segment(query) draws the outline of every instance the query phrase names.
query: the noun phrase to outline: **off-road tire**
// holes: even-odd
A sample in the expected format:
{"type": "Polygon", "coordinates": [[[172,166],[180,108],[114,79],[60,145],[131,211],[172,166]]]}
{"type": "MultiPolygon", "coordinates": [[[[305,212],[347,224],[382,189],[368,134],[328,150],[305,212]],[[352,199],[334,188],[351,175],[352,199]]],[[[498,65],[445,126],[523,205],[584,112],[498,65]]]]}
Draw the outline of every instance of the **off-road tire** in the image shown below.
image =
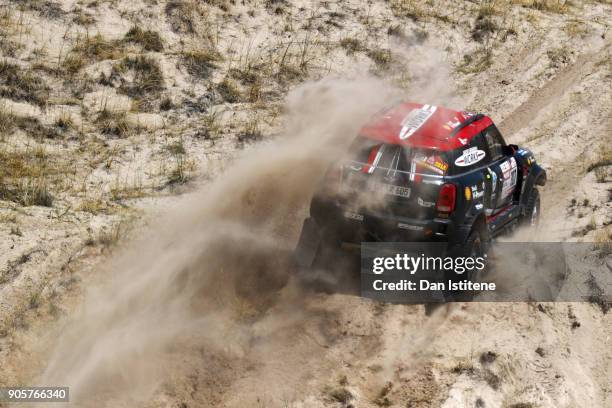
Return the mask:
{"type": "MultiPolygon", "coordinates": [[[[461,257],[483,257],[487,251],[487,238],[485,227],[480,226],[475,226],[470,233],[464,243],[461,244],[453,250],[452,256],[461,257]]],[[[467,271],[462,274],[458,274],[453,271],[448,271],[445,275],[445,282],[452,281],[469,280],[473,282],[477,282],[481,281],[486,269],[482,271],[467,271]]],[[[472,294],[455,291],[445,290],[445,299],[456,301],[470,301],[472,294]]]]}
{"type": "Polygon", "coordinates": [[[313,263],[313,268],[327,268],[332,264],[337,253],[340,249],[340,244],[337,233],[334,229],[328,227],[323,229],[321,235],[321,239],[314,258],[313,263]]]}
{"type": "Polygon", "coordinates": [[[530,193],[527,203],[524,217],[523,221],[523,225],[530,227],[537,228],[539,224],[541,213],[541,209],[539,192],[537,188],[533,188],[530,193]]]}

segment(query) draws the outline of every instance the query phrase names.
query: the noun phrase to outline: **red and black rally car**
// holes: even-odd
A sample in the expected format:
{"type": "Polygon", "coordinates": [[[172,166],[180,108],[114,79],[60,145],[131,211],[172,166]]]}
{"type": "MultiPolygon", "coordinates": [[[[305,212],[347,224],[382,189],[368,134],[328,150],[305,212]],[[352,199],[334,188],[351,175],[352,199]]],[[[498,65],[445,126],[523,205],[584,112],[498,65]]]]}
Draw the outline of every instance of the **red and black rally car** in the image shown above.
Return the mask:
{"type": "Polygon", "coordinates": [[[520,224],[535,226],[539,222],[540,202],[537,186],[546,184],[546,172],[538,164],[530,151],[505,142],[492,120],[486,115],[457,111],[437,106],[412,103],[404,103],[378,115],[362,128],[349,150],[347,157],[331,166],[311,201],[310,216],[305,221],[296,251],[296,260],[300,266],[311,266],[325,246],[354,245],[367,241],[442,241],[461,253],[472,254],[483,251],[491,238],[520,224]]]}

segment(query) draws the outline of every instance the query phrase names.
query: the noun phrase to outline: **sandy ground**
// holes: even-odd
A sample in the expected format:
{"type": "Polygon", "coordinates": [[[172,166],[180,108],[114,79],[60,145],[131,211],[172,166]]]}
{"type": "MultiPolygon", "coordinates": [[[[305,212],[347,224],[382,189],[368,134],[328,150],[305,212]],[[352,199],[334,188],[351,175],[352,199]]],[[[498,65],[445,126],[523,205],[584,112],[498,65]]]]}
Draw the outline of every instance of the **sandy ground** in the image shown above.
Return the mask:
{"type": "MultiPolygon", "coordinates": [[[[558,11],[502,2],[489,12],[476,3],[433,3],[283,2],[233,4],[221,2],[168,11],[168,2],[33,2],[29,7],[3,0],[2,50],[5,61],[39,69],[51,89],[43,107],[8,95],[0,106],[18,117],[36,117],[47,127],[57,126],[57,112],[70,112],[74,125],[59,138],[43,140],[24,128],[2,136],[2,151],[16,152],[40,145],[47,150],[51,167],[62,169],[61,181],[51,179],[52,207],[26,206],[9,200],[0,202],[0,266],[0,384],[70,384],[76,406],[245,407],[409,406],[414,407],[603,407],[611,405],[611,314],[590,303],[523,304],[455,304],[426,313],[424,306],[382,305],[347,293],[325,294],[306,292],[295,285],[287,260],[299,232],[309,195],[323,166],[333,136],[350,137],[367,114],[398,96],[486,112],[498,123],[508,142],[526,144],[548,171],[549,182],[542,192],[545,228],[538,240],[610,240],[610,163],[601,163],[610,140],[610,6],[603,3],[579,3],[558,11]],[[122,93],[121,80],[131,81],[129,72],[111,85],[99,80],[126,56],[93,57],[68,81],[53,69],[87,33],[99,33],[109,40],[121,40],[134,24],[161,32],[165,49],[151,52],[128,44],[127,56],[143,53],[158,60],[166,85],[162,95],[173,102],[169,111],[122,93]],[[226,101],[218,85],[233,68],[251,66],[262,72],[260,98],[226,101]],[[203,43],[214,45],[225,58],[207,79],[195,78],[184,65],[181,52],[203,43]],[[129,133],[118,137],[104,133],[95,120],[102,110],[124,113],[129,133]],[[491,32],[478,30],[478,13],[495,22],[491,32]],[[246,135],[254,121],[263,141],[252,144],[246,135]],[[479,57],[489,52],[492,60],[484,69],[475,69],[479,57]],[[78,15],[90,15],[95,21],[86,26],[73,22],[78,15]],[[374,50],[391,50],[389,68],[374,50]],[[341,43],[347,38],[360,41],[353,52],[341,43]],[[322,82],[299,85],[303,80],[329,78],[322,82]],[[22,46],[10,54],[7,40],[22,46]],[[189,176],[175,181],[179,168],[189,176]],[[297,78],[276,81],[292,72],[297,78]],[[70,88],[82,82],[83,91],[70,88]]],[[[587,262],[600,262],[612,274],[612,260],[594,255],[587,262]]],[[[249,83],[235,80],[243,96],[254,92],[249,83]]]]}

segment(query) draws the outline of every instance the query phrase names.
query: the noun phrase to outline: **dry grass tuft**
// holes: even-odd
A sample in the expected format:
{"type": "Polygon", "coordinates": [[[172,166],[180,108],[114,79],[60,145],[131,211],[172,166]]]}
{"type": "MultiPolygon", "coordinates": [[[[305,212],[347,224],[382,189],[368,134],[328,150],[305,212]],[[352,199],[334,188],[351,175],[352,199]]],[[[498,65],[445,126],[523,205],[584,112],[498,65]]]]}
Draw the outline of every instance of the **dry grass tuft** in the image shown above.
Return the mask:
{"type": "Polygon", "coordinates": [[[183,184],[191,180],[193,171],[195,170],[195,166],[194,162],[189,160],[187,156],[187,151],[181,139],[165,146],[165,150],[173,157],[174,165],[170,170],[166,184],[166,186],[170,186],[178,184],[183,184]]]}
{"type": "Polygon", "coordinates": [[[57,128],[62,131],[67,131],[75,128],[75,124],[70,114],[65,112],[62,112],[55,120],[54,124],[56,128],[57,128]]]}
{"type": "Polygon", "coordinates": [[[530,8],[541,11],[550,12],[561,14],[567,13],[569,10],[570,2],[567,0],[520,0],[516,2],[524,7],[530,8]]]}
{"type": "Polygon", "coordinates": [[[556,69],[570,62],[571,54],[568,49],[563,47],[558,47],[560,48],[555,48],[547,51],[547,55],[550,61],[549,66],[552,68],[556,69]]]}
{"type": "Polygon", "coordinates": [[[245,123],[243,127],[237,136],[237,139],[240,144],[255,142],[261,140],[263,136],[260,128],[259,121],[255,116],[245,123]]]}
{"type": "Polygon", "coordinates": [[[198,34],[204,34],[210,36],[208,32],[210,25],[208,19],[208,12],[206,8],[196,0],[171,0],[166,3],[165,9],[166,21],[169,24],[172,31],[178,34],[187,34],[191,35],[198,34]]]}
{"type": "Polygon", "coordinates": [[[424,8],[419,4],[417,0],[390,0],[390,6],[391,10],[396,17],[407,18],[417,21],[425,18],[427,14],[424,8]]]}
{"type": "Polygon", "coordinates": [[[61,172],[60,168],[52,166],[43,150],[41,149],[22,151],[10,151],[3,147],[0,151],[0,185],[0,200],[12,201],[25,206],[37,205],[50,207],[53,203],[53,198],[48,189],[48,177],[56,175],[61,172]]]}
{"type": "Polygon", "coordinates": [[[50,89],[43,79],[32,71],[4,61],[0,61],[0,96],[8,98],[17,101],[23,101],[35,104],[41,106],[45,105],[49,97],[50,89]]]}
{"type": "Polygon", "coordinates": [[[389,398],[389,393],[391,392],[393,384],[390,382],[386,383],[379,392],[378,395],[374,401],[373,401],[377,406],[382,407],[389,407],[393,405],[392,401],[389,398]]]}
{"type": "Polygon", "coordinates": [[[141,182],[140,179],[135,179],[130,182],[117,179],[110,188],[111,197],[113,201],[124,201],[122,200],[141,198],[147,196],[146,191],[141,182]]]}
{"type": "Polygon", "coordinates": [[[605,183],[608,177],[608,170],[604,167],[598,167],[596,168],[595,169],[595,177],[597,182],[600,183],[605,183]]]}
{"type": "Polygon", "coordinates": [[[612,147],[609,145],[603,145],[599,150],[596,156],[587,167],[586,170],[587,172],[596,171],[596,178],[598,182],[604,182],[607,176],[607,171],[606,167],[612,166],[612,147]]]}
{"type": "Polygon", "coordinates": [[[79,8],[78,8],[73,11],[75,15],[72,20],[75,24],[81,25],[85,27],[88,27],[94,24],[96,21],[95,19],[90,13],[86,12],[79,8]]]}
{"type": "Polygon", "coordinates": [[[107,40],[100,33],[93,36],[78,37],[75,46],[69,52],[64,59],[62,65],[63,69],[68,73],[73,74],[78,72],[86,65],[90,63],[111,59],[111,60],[121,58],[125,52],[120,42],[107,40]]]}
{"type": "Polygon", "coordinates": [[[128,135],[130,128],[125,113],[119,113],[103,110],[98,116],[95,121],[95,123],[102,134],[107,135],[121,137],[125,137],[128,135]]]}
{"type": "Polygon", "coordinates": [[[332,401],[347,404],[353,397],[352,393],[348,389],[344,387],[337,387],[327,386],[324,391],[327,397],[332,401]]]}
{"type": "Polygon", "coordinates": [[[16,224],[18,221],[17,215],[13,213],[0,213],[0,224],[16,224]]]}
{"type": "Polygon", "coordinates": [[[225,77],[222,82],[217,85],[216,89],[224,101],[230,103],[239,103],[242,99],[242,95],[236,83],[230,78],[225,77]]]}
{"type": "Polygon", "coordinates": [[[103,200],[98,198],[99,199],[84,199],[75,210],[79,211],[87,212],[93,215],[97,215],[98,214],[107,212],[108,207],[103,200]]]}
{"type": "Polygon", "coordinates": [[[456,71],[460,73],[466,74],[479,73],[486,70],[491,66],[493,61],[492,54],[491,50],[487,48],[480,48],[472,53],[464,55],[463,60],[460,64],[456,66],[456,71]]]}
{"type": "Polygon", "coordinates": [[[494,32],[498,30],[498,27],[494,20],[492,16],[492,11],[487,7],[481,7],[475,21],[471,34],[472,39],[476,41],[481,42],[490,37],[494,32]]]}
{"type": "Polygon", "coordinates": [[[576,20],[572,20],[567,23],[564,28],[565,33],[570,37],[579,37],[583,39],[587,37],[591,32],[590,28],[584,21],[576,20]]]}
{"type": "Polygon", "coordinates": [[[217,139],[222,135],[223,127],[218,117],[217,113],[213,111],[205,115],[202,119],[202,126],[197,132],[197,137],[203,138],[205,140],[213,140],[217,139]]]}
{"type": "Polygon", "coordinates": [[[139,44],[146,51],[152,51],[159,52],[163,51],[163,43],[160,34],[157,32],[149,30],[143,30],[135,25],[127,32],[124,38],[124,42],[139,44]]]}
{"type": "Polygon", "coordinates": [[[348,55],[352,55],[358,52],[364,51],[366,49],[360,40],[350,37],[345,37],[347,38],[343,38],[340,42],[340,46],[345,50],[348,55]]]}
{"type": "Polygon", "coordinates": [[[125,232],[126,227],[122,223],[118,223],[108,228],[102,228],[98,233],[96,238],[90,238],[90,245],[98,244],[102,246],[104,250],[110,250],[118,244],[122,237],[125,232]]]}
{"type": "Polygon", "coordinates": [[[223,59],[219,52],[211,48],[205,48],[203,49],[193,50],[184,52],[182,56],[182,61],[189,74],[200,79],[208,79],[214,70],[218,68],[217,63],[222,61],[223,59]]]}
{"type": "Polygon", "coordinates": [[[239,81],[243,84],[248,84],[250,85],[258,83],[261,79],[259,74],[254,67],[248,66],[242,68],[231,68],[228,72],[229,76],[239,81]]]}
{"type": "Polygon", "coordinates": [[[57,2],[49,0],[30,0],[26,1],[20,0],[9,0],[14,3],[15,3],[19,6],[20,10],[31,10],[37,12],[42,16],[51,19],[59,19],[63,17],[67,14],[62,8],[60,4],[57,2]]]}
{"type": "Polygon", "coordinates": [[[0,138],[13,132],[18,129],[23,131],[28,135],[38,140],[45,139],[55,139],[60,136],[56,129],[42,124],[37,118],[29,117],[19,117],[7,112],[0,110],[0,138]]]}
{"type": "Polygon", "coordinates": [[[595,247],[599,250],[602,257],[606,257],[612,254],[612,227],[608,226],[596,232],[594,237],[595,243],[595,247]]]}
{"type": "Polygon", "coordinates": [[[118,91],[136,99],[140,107],[146,109],[159,102],[162,93],[165,89],[165,83],[163,73],[157,60],[151,57],[143,56],[137,56],[133,57],[127,57],[114,67],[115,71],[122,74],[131,74],[129,80],[123,79],[118,91]]]}
{"type": "Polygon", "coordinates": [[[388,70],[391,65],[392,61],[392,56],[391,51],[387,49],[377,48],[373,48],[366,52],[367,56],[375,63],[377,68],[382,71],[388,70]]]}
{"type": "Polygon", "coordinates": [[[4,11],[0,16],[0,55],[11,57],[16,57],[19,50],[23,49],[23,45],[14,41],[9,38],[11,36],[12,32],[11,28],[14,23],[12,20],[12,16],[10,12],[4,11]]]}

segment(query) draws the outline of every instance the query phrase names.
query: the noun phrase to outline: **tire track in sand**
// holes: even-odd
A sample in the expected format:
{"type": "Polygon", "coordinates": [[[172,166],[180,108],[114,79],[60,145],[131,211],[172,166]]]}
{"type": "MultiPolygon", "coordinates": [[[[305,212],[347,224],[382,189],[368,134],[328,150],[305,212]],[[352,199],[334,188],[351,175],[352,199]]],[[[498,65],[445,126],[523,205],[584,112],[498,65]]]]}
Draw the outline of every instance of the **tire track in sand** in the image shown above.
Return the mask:
{"type": "Polygon", "coordinates": [[[564,93],[573,85],[575,84],[584,68],[591,62],[597,53],[595,51],[579,55],[573,64],[567,66],[541,88],[534,90],[528,100],[519,106],[505,119],[500,123],[499,127],[502,134],[512,135],[524,128],[528,126],[533,126],[539,114],[550,105],[559,100],[564,93]]]}
{"type": "MultiPolygon", "coordinates": [[[[505,119],[499,125],[502,134],[507,134],[510,141],[516,141],[517,134],[524,129],[534,129],[551,114],[555,115],[560,112],[564,97],[573,87],[595,72],[595,62],[602,51],[609,47],[608,43],[595,50],[584,53],[578,56],[573,64],[567,66],[542,87],[533,91],[527,101],[520,105],[505,119]]],[[[542,197],[544,210],[543,215],[551,221],[565,218],[565,205],[570,193],[584,176],[584,162],[575,160],[564,160],[555,162],[555,167],[547,168],[548,176],[548,182],[542,190],[542,197]]],[[[571,222],[572,227],[554,222],[554,229],[568,233],[554,233],[546,238],[556,240],[568,234],[575,222],[571,222]]],[[[533,148],[543,145],[556,135],[552,134],[550,136],[533,140],[529,145],[533,148]]],[[[589,130],[593,136],[597,133],[597,129],[593,128],[589,130]]]]}

